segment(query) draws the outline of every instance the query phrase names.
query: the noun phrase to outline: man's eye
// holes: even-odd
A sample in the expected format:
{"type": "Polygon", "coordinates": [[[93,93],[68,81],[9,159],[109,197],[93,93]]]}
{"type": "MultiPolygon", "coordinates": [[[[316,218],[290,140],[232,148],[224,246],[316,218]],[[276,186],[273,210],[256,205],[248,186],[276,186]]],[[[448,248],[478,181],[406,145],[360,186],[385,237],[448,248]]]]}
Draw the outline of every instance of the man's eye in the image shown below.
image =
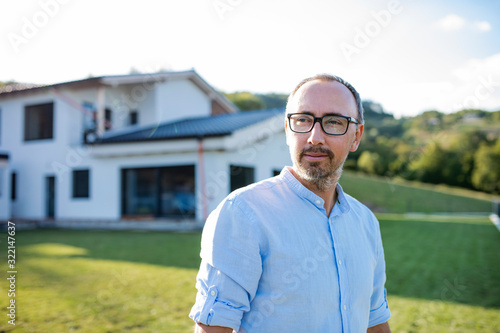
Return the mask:
{"type": "Polygon", "coordinates": [[[331,126],[338,126],[343,124],[341,120],[339,119],[338,119],[332,118],[334,119],[329,119],[326,121],[326,125],[331,126]]]}

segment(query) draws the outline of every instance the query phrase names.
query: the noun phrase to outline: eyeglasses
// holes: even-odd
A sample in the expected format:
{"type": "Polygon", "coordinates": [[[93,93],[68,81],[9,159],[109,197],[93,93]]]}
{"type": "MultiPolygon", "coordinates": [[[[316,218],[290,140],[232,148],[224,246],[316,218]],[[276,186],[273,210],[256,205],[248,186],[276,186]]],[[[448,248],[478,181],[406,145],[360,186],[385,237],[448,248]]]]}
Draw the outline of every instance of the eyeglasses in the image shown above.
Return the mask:
{"type": "Polygon", "coordinates": [[[287,115],[291,131],[298,133],[305,133],[310,132],[313,128],[316,122],[319,122],[324,132],[329,135],[344,135],[347,131],[350,123],[359,124],[359,121],[352,117],[343,116],[337,115],[326,115],[322,117],[314,117],[313,115],[301,113],[293,113],[287,115]]]}

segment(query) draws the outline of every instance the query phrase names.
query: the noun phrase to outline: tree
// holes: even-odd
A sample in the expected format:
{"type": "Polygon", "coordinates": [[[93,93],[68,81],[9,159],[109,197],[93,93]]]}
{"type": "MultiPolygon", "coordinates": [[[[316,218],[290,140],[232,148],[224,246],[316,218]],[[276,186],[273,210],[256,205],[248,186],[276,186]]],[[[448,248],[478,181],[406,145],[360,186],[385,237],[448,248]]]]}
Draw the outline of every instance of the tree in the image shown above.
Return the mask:
{"type": "Polygon", "coordinates": [[[12,85],[16,84],[18,82],[11,80],[9,81],[0,81],[0,88],[5,86],[12,85]]]}
{"type": "Polygon", "coordinates": [[[265,109],[284,108],[286,105],[288,96],[287,94],[269,93],[267,94],[256,94],[256,96],[260,98],[264,104],[265,109]]]}
{"type": "Polygon", "coordinates": [[[477,189],[489,192],[500,193],[500,139],[497,139],[495,144],[491,146],[485,143],[480,146],[474,157],[474,169],[472,175],[472,183],[477,189]]]}
{"type": "Polygon", "coordinates": [[[430,142],[425,148],[419,157],[415,161],[410,164],[410,169],[414,174],[416,179],[423,182],[436,183],[444,183],[443,178],[443,168],[446,162],[445,152],[440,145],[436,142],[430,142]]]}
{"type": "Polygon", "coordinates": [[[225,96],[232,102],[242,111],[255,110],[264,109],[264,104],[262,100],[257,96],[249,92],[236,92],[225,94],[225,96]]]}
{"type": "Polygon", "coordinates": [[[459,173],[456,177],[455,182],[451,183],[455,185],[472,188],[472,174],[474,167],[475,160],[474,156],[481,144],[487,142],[486,134],[478,130],[467,130],[457,135],[450,145],[450,149],[460,165],[459,173]]]}
{"type": "Polygon", "coordinates": [[[384,168],[381,157],[378,153],[374,152],[364,151],[360,156],[358,160],[358,168],[363,171],[370,174],[381,175],[384,173],[384,168]]]}

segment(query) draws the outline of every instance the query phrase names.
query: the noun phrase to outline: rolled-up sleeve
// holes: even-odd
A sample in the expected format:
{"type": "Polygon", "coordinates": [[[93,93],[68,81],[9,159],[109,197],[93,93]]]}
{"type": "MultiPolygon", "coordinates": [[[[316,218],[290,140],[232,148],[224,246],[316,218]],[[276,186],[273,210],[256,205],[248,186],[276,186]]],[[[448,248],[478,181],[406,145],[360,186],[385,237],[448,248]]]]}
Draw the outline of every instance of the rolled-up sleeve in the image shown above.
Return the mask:
{"type": "Polygon", "coordinates": [[[375,268],[374,277],[374,283],[373,290],[370,303],[371,307],[369,318],[369,327],[371,327],[388,321],[391,315],[388,305],[386,294],[385,284],[386,280],[386,270],[384,254],[380,233],[380,230],[378,230],[379,234],[378,252],[378,256],[377,263],[375,268]]]}
{"type": "Polygon", "coordinates": [[[197,277],[196,287],[198,291],[196,298],[196,302],[189,315],[195,322],[207,325],[229,327],[238,332],[244,313],[250,311],[250,304],[255,295],[262,271],[262,262],[260,254],[260,235],[250,212],[244,212],[239,204],[231,200],[226,200],[208,218],[203,232],[201,256],[202,260],[197,277]]]}

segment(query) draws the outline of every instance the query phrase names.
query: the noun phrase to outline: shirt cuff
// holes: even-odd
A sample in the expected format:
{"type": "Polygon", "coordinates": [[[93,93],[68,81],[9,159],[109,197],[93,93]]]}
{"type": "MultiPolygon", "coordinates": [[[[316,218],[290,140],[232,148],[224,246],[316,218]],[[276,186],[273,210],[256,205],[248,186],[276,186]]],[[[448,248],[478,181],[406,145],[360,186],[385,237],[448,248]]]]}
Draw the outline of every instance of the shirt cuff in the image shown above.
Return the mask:
{"type": "Polygon", "coordinates": [[[369,320],[369,327],[375,326],[386,322],[390,319],[391,315],[385,295],[385,291],[384,293],[384,302],[376,309],[370,311],[369,320]]]}
{"type": "Polygon", "coordinates": [[[210,326],[215,326],[230,327],[236,332],[239,330],[244,311],[229,302],[226,302],[218,299],[219,292],[216,286],[211,286],[206,292],[203,288],[197,293],[196,302],[188,316],[197,323],[201,323],[210,326]]]}

